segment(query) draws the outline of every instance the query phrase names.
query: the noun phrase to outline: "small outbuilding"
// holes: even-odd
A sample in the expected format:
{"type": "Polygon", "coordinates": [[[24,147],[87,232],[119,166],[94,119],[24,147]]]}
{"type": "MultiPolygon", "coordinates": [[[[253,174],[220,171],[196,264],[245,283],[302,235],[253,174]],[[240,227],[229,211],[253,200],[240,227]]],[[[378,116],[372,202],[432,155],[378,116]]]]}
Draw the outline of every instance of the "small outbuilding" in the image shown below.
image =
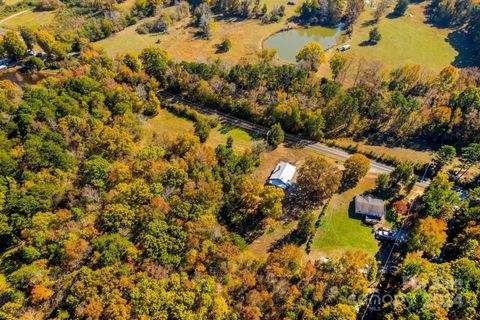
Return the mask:
{"type": "Polygon", "coordinates": [[[375,224],[384,220],[386,215],[386,211],[384,201],[380,199],[374,198],[370,196],[365,196],[357,195],[355,198],[355,213],[364,217],[365,218],[365,222],[371,224],[375,224]]]}
{"type": "Polygon", "coordinates": [[[293,178],[296,172],[296,166],[290,164],[286,162],[279,162],[276,167],[273,171],[269,178],[268,183],[277,187],[284,189],[291,187],[292,185],[293,178]]]}

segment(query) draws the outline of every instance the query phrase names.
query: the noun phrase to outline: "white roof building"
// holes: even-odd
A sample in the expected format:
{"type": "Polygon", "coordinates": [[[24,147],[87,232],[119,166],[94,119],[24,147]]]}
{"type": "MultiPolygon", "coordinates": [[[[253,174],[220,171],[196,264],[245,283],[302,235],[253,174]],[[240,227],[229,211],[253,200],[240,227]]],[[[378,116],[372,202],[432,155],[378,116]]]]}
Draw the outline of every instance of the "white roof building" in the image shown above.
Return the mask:
{"type": "Polygon", "coordinates": [[[286,162],[279,162],[269,178],[268,183],[275,186],[285,189],[289,188],[292,184],[292,181],[296,171],[296,166],[290,164],[286,162]]]}

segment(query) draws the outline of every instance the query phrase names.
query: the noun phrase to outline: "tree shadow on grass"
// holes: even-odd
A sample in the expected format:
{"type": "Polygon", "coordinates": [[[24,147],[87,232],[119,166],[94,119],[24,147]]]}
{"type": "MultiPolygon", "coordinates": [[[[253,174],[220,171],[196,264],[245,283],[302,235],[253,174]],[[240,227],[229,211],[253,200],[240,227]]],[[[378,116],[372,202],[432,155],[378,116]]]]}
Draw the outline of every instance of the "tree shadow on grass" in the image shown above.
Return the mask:
{"type": "Polygon", "coordinates": [[[369,20],[364,21],[361,23],[361,27],[364,28],[365,28],[375,25],[376,22],[375,19],[371,19],[369,20]]]}
{"type": "Polygon", "coordinates": [[[386,16],[387,19],[396,19],[402,17],[402,15],[400,15],[392,11],[393,12],[388,13],[386,16]]]}
{"type": "Polygon", "coordinates": [[[374,46],[375,44],[376,43],[366,40],[364,42],[363,40],[360,44],[359,42],[359,46],[363,47],[370,46],[374,46]]]}
{"type": "Polygon", "coordinates": [[[474,47],[467,37],[466,33],[462,30],[457,30],[451,33],[447,36],[448,41],[451,45],[458,53],[453,62],[452,65],[459,68],[463,68],[479,66],[478,56],[475,52],[474,47]]]}
{"type": "Polygon", "coordinates": [[[272,244],[268,250],[270,253],[277,249],[289,244],[293,244],[297,246],[300,246],[304,244],[307,240],[304,236],[304,235],[299,234],[298,230],[296,229],[290,232],[282,238],[277,240],[272,244]]]}

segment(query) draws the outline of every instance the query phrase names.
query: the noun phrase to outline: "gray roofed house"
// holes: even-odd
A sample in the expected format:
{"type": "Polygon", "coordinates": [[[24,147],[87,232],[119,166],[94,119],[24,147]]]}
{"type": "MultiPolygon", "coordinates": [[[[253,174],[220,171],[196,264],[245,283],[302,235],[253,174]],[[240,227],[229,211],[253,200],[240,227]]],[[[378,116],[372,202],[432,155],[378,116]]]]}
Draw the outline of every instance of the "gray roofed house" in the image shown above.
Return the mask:
{"type": "Polygon", "coordinates": [[[370,196],[365,196],[357,195],[355,198],[355,213],[361,215],[365,217],[365,222],[370,223],[377,223],[384,220],[386,213],[385,205],[383,200],[374,198],[370,196]]]}
{"type": "Polygon", "coordinates": [[[289,188],[292,184],[292,181],[296,171],[296,166],[290,164],[286,162],[279,162],[276,167],[273,171],[269,178],[268,183],[275,186],[285,189],[289,188]]]}

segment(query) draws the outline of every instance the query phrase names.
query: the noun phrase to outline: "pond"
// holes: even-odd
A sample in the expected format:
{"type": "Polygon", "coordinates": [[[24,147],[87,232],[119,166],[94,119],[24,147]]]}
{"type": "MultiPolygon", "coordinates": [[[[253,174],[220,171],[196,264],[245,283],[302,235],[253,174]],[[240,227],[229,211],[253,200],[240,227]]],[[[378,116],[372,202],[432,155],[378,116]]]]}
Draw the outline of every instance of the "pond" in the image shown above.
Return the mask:
{"type": "Polygon", "coordinates": [[[55,73],[41,72],[31,74],[29,73],[24,73],[20,72],[20,67],[16,67],[5,70],[0,71],[0,80],[8,80],[20,86],[25,84],[34,85],[46,78],[50,76],[55,76],[55,73]]]}
{"type": "Polygon", "coordinates": [[[306,44],[313,41],[318,42],[324,50],[335,46],[342,32],[342,27],[341,23],[337,28],[330,28],[318,26],[307,28],[292,29],[287,31],[280,32],[273,35],[266,40],[263,45],[266,48],[273,48],[277,49],[277,55],[279,59],[289,62],[295,63],[295,57],[299,50],[306,44]]]}

